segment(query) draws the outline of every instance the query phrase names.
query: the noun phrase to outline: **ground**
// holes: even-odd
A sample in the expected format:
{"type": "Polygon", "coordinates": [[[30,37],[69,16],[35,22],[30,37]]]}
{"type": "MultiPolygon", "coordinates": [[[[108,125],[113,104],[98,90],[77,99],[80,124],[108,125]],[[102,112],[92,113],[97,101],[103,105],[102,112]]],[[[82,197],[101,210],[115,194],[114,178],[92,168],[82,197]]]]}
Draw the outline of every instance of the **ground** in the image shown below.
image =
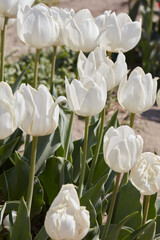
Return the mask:
{"type": "MultiPolygon", "coordinates": [[[[155,105],[153,108],[146,112],[140,115],[136,115],[134,128],[138,134],[142,136],[144,140],[144,151],[149,151],[154,152],[155,149],[160,156],[160,109],[155,105]]],[[[113,10],[117,12],[127,12],[128,8],[127,1],[119,0],[80,0],[82,1],[76,0],[61,0],[57,6],[61,7],[72,8],[76,11],[83,8],[89,8],[94,16],[101,14],[106,10],[113,10]]],[[[16,28],[17,27],[13,26],[8,30],[6,40],[6,55],[13,54],[14,56],[18,56],[22,53],[24,54],[30,51],[34,50],[22,43],[18,38],[16,32],[16,28]]],[[[84,121],[80,120],[76,117],[73,128],[74,129],[73,134],[73,139],[77,139],[83,135],[84,125],[84,121]]],[[[121,110],[119,112],[120,122],[125,123],[125,120],[128,114],[124,110],[120,108],[118,104],[114,104],[113,108],[109,112],[109,117],[107,114],[106,118],[107,120],[116,109],[117,107],[121,110]]]]}

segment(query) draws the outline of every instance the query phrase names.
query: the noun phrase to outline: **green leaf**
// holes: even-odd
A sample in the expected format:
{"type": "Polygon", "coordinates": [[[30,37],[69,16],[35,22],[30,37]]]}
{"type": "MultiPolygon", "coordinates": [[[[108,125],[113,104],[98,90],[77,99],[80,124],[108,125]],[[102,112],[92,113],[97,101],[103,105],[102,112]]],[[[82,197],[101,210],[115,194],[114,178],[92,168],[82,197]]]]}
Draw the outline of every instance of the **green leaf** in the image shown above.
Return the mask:
{"type": "Polygon", "coordinates": [[[160,216],[159,214],[156,218],[156,234],[160,234],[160,216]]]}
{"type": "Polygon", "coordinates": [[[9,158],[18,142],[20,138],[19,137],[6,144],[0,147],[0,165],[1,167],[8,158],[9,158]]]}
{"type": "Polygon", "coordinates": [[[51,205],[52,202],[57,195],[60,189],[62,184],[68,183],[71,182],[71,176],[72,166],[69,161],[65,160],[66,159],[55,157],[51,157],[53,158],[48,159],[46,163],[46,167],[44,171],[40,174],[39,178],[43,186],[44,191],[46,195],[48,204],[51,205]]]}
{"type": "Polygon", "coordinates": [[[147,219],[153,219],[157,217],[155,216],[157,216],[155,203],[157,198],[157,193],[153,194],[155,195],[151,195],[150,199],[149,208],[148,215],[147,219]]]}
{"type": "Polygon", "coordinates": [[[48,235],[45,230],[45,229],[44,225],[40,230],[37,235],[34,239],[35,240],[47,240],[49,238],[48,235]]]}
{"type": "Polygon", "coordinates": [[[22,198],[20,202],[17,214],[16,220],[12,227],[11,235],[10,240],[19,240],[21,239],[26,240],[30,240],[32,239],[30,231],[30,222],[28,214],[28,210],[25,202],[23,198],[22,198]]]}
{"type": "Polygon", "coordinates": [[[74,146],[74,151],[73,149],[72,157],[73,161],[72,162],[74,171],[73,172],[73,182],[76,183],[77,183],[81,170],[81,164],[80,153],[80,149],[82,149],[83,145],[83,139],[78,139],[80,140],[77,140],[73,142],[74,146]]]}
{"type": "Polygon", "coordinates": [[[124,226],[126,222],[135,216],[138,212],[135,212],[127,216],[121,221],[113,227],[111,231],[109,233],[106,240],[108,240],[112,239],[117,240],[118,238],[118,236],[122,227],[124,226]]]}
{"type": "Polygon", "coordinates": [[[117,195],[116,202],[114,209],[113,215],[111,223],[113,224],[117,224],[126,216],[127,216],[132,213],[137,211],[139,212],[134,218],[127,222],[127,226],[132,228],[134,229],[138,228],[141,224],[141,211],[140,194],[138,190],[130,183],[132,182],[128,182],[127,184],[122,186],[119,191],[117,195]]]}

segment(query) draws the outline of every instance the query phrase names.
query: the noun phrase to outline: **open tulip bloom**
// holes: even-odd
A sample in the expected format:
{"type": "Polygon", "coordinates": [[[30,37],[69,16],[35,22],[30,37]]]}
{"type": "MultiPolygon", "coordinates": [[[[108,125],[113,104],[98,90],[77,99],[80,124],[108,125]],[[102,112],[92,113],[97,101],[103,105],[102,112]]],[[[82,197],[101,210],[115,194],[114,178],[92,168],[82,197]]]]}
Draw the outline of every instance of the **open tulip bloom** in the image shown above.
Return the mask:
{"type": "Polygon", "coordinates": [[[118,90],[118,101],[121,106],[127,110],[132,113],[141,113],[151,108],[153,105],[156,99],[157,82],[157,78],[153,79],[151,73],[145,74],[142,68],[138,67],[131,72],[131,73],[128,79],[128,82],[126,78],[121,83],[118,90]]]}
{"type": "Polygon", "coordinates": [[[98,73],[91,78],[86,76],[85,78],[79,80],[75,79],[69,84],[68,80],[69,79],[65,78],[65,85],[67,98],[70,109],[78,115],[86,117],[93,116],[98,114],[101,112],[105,105],[107,97],[107,91],[105,79],[98,73]]]}
{"type": "Polygon", "coordinates": [[[108,91],[119,85],[120,82],[125,78],[126,78],[128,70],[127,69],[127,65],[125,59],[125,57],[123,53],[119,53],[117,57],[117,59],[115,63],[107,57],[106,56],[106,52],[104,48],[98,47],[88,55],[88,58],[86,58],[82,51],[80,53],[78,59],[77,67],[79,75],[79,77],[83,79],[87,76],[91,78],[97,72],[103,76],[106,82],[107,87],[107,91],[108,91]]]}
{"type": "Polygon", "coordinates": [[[59,35],[59,27],[58,23],[54,20],[52,16],[49,8],[43,4],[38,4],[31,8],[27,5],[24,10],[21,8],[19,8],[17,16],[17,32],[20,39],[20,40],[29,45],[38,49],[51,46],[56,42],[59,35]]]}
{"type": "Polygon", "coordinates": [[[111,11],[105,11],[103,15],[96,18],[96,22],[99,27],[100,31],[100,34],[98,38],[98,44],[106,49],[106,51],[113,52],[126,52],[130,50],[136,46],[140,39],[141,35],[142,28],[141,27],[141,21],[134,21],[133,23],[129,16],[125,13],[121,13],[116,16],[115,12],[111,13],[111,11]]]}
{"type": "Polygon", "coordinates": [[[4,82],[0,82],[0,130],[1,128],[0,135],[0,139],[3,139],[9,136],[19,127],[21,122],[24,118],[25,112],[25,103],[22,94],[18,91],[17,90],[15,94],[12,93],[12,90],[8,84],[4,82]]]}

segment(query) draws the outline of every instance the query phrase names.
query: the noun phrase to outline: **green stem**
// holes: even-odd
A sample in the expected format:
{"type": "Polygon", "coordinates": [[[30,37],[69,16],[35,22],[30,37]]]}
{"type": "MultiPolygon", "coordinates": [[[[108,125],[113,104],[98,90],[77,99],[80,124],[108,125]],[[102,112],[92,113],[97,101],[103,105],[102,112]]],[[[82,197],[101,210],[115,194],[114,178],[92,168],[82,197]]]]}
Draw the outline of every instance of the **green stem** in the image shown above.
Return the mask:
{"type": "Polygon", "coordinates": [[[147,195],[143,201],[144,201],[144,207],[143,216],[143,220],[142,225],[144,225],[146,223],[148,215],[150,200],[150,195],[147,195]]]}
{"type": "Polygon", "coordinates": [[[37,84],[38,80],[37,82],[38,78],[38,71],[39,63],[40,53],[40,49],[36,49],[36,55],[35,62],[34,77],[34,81],[33,86],[36,90],[37,88],[37,84]]]}
{"type": "Polygon", "coordinates": [[[81,198],[83,190],[83,186],[85,174],[86,163],[87,151],[88,136],[89,124],[89,117],[86,117],[85,120],[85,131],[84,140],[83,151],[82,164],[82,168],[80,176],[79,184],[78,195],[79,193],[79,198],[81,198]]]}
{"type": "Polygon", "coordinates": [[[67,134],[67,138],[65,144],[64,151],[64,155],[67,160],[68,154],[69,146],[72,130],[73,121],[74,117],[74,113],[72,112],[71,112],[69,124],[67,134]]]}
{"type": "Polygon", "coordinates": [[[149,35],[151,35],[152,28],[153,22],[153,18],[154,8],[154,4],[155,0],[150,0],[150,8],[151,10],[149,20],[148,34],[149,35]]]}
{"type": "Polygon", "coordinates": [[[135,113],[131,113],[130,118],[130,127],[133,128],[135,117],[135,113]]]}
{"type": "Polygon", "coordinates": [[[0,72],[1,76],[0,77],[1,81],[4,81],[4,58],[5,44],[6,33],[8,20],[8,17],[5,17],[4,22],[3,30],[1,32],[1,74],[0,72]]]}
{"type": "Polygon", "coordinates": [[[50,87],[50,91],[52,94],[54,79],[55,68],[56,56],[57,46],[53,46],[52,62],[51,74],[50,87]]]}
{"type": "Polygon", "coordinates": [[[93,157],[92,163],[91,164],[91,168],[89,172],[89,175],[87,183],[87,189],[89,189],[92,182],[93,177],[95,170],[96,165],[99,154],[100,149],[102,141],[103,134],[103,130],[105,117],[105,108],[104,108],[101,113],[101,121],[99,130],[98,139],[96,146],[95,153],[93,157]]]}
{"type": "Polygon", "coordinates": [[[106,240],[107,235],[109,228],[112,217],[115,204],[117,194],[120,180],[121,174],[122,173],[118,173],[116,178],[116,182],[112,197],[111,204],[109,209],[109,213],[108,214],[106,223],[104,227],[104,231],[103,229],[101,240],[106,240]]]}
{"type": "Polygon", "coordinates": [[[33,137],[32,146],[31,161],[30,166],[29,181],[28,187],[27,200],[28,214],[30,215],[31,208],[32,202],[33,193],[34,185],[34,179],[35,169],[36,157],[37,149],[38,137],[33,137]]]}

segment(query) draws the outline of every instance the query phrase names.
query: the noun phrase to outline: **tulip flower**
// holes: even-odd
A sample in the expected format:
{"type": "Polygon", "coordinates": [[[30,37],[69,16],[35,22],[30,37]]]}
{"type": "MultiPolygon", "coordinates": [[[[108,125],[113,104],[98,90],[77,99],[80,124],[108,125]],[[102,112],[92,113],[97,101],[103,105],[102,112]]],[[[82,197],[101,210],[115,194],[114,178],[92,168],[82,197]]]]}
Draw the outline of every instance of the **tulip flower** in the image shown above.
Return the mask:
{"type": "Polygon", "coordinates": [[[160,191],[160,156],[154,154],[150,152],[144,152],[146,153],[142,153],[139,157],[136,164],[131,171],[130,176],[130,180],[135,187],[139,190],[141,194],[146,195],[151,195],[156,193],[160,191]]]}
{"type": "MultiPolygon", "coordinates": [[[[9,214],[4,218],[3,223],[3,225],[6,230],[10,231],[11,229],[11,223],[9,218],[9,214]]],[[[12,223],[15,223],[17,215],[17,212],[13,210],[11,213],[12,219],[12,223]]]]}
{"type": "Polygon", "coordinates": [[[79,55],[77,67],[79,75],[80,78],[84,78],[86,76],[92,77],[96,72],[99,72],[105,79],[107,87],[107,91],[108,91],[119,85],[119,84],[127,75],[127,65],[125,59],[125,57],[123,53],[119,53],[117,57],[117,59],[115,63],[107,57],[106,56],[106,51],[102,48],[98,47],[88,55],[87,59],[84,54],[81,51],[79,55]]]}
{"type": "Polygon", "coordinates": [[[0,135],[0,139],[3,139],[11,135],[19,126],[24,117],[25,111],[25,105],[23,97],[18,90],[14,95],[12,92],[12,90],[8,84],[4,82],[0,82],[0,130],[1,128],[0,135]]]}
{"type": "Polygon", "coordinates": [[[87,77],[79,80],[75,79],[69,84],[67,77],[65,80],[65,85],[67,98],[70,109],[77,114],[81,116],[87,117],[96,115],[100,113],[104,107],[106,102],[107,96],[107,91],[105,79],[101,75],[97,73],[97,74],[92,77],[93,78],[87,77]]]}
{"type": "Polygon", "coordinates": [[[17,17],[18,7],[21,7],[23,10],[25,7],[26,6],[31,6],[34,2],[34,0],[0,0],[0,14],[4,17],[12,18],[16,18],[17,17]]]}
{"type": "Polygon", "coordinates": [[[88,9],[83,9],[79,11],[74,15],[73,15],[72,19],[65,25],[63,33],[63,38],[64,44],[72,50],[74,51],[78,51],[82,50],[84,52],[89,52],[93,50],[97,45],[97,38],[99,35],[99,31],[98,27],[95,23],[95,21],[93,17],[88,9]]]}
{"type": "Polygon", "coordinates": [[[141,21],[134,21],[133,23],[129,16],[125,13],[121,13],[116,16],[115,12],[111,13],[110,11],[106,11],[103,15],[96,19],[96,22],[99,26],[99,30],[101,31],[98,40],[98,44],[103,47],[104,47],[106,51],[113,52],[126,52],[130,50],[136,46],[140,39],[141,35],[142,28],[141,27],[141,21]]]}
{"type": "Polygon", "coordinates": [[[20,7],[17,16],[17,32],[20,39],[25,43],[37,49],[40,49],[46,47],[52,46],[57,39],[59,35],[59,28],[58,23],[54,20],[48,7],[43,4],[38,4],[31,8],[27,5],[24,10],[20,7]]]}
{"type": "Polygon", "coordinates": [[[142,68],[138,67],[131,72],[127,82],[126,78],[122,83],[121,81],[121,83],[118,90],[118,101],[121,106],[127,110],[132,113],[140,113],[145,111],[149,109],[153,106],[154,103],[156,98],[157,82],[157,78],[153,79],[151,73],[145,74],[142,68]]]}
{"type": "Polygon", "coordinates": [[[126,125],[122,126],[121,126],[116,129],[114,127],[110,127],[108,131],[106,133],[104,137],[103,148],[104,159],[107,164],[110,168],[116,172],[121,173],[125,173],[131,170],[131,169],[136,163],[137,159],[142,152],[143,144],[143,140],[141,136],[139,135],[135,135],[133,129],[126,125]]]}
{"type": "Polygon", "coordinates": [[[47,135],[53,132],[54,132],[58,125],[59,115],[59,108],[58,104],[61,100],[62,101],[66,99],[63,97],[59,97],[55,103],[49,91],[45,86],[41,84],[38,88],[38,90],[36,90],[29,85],[22,84],[20,87],[20,91],[24,97],[26,109],[26,115],[27,117],[22,121],[21,125],[21,129],[26,133],[33,136],[42,136],[47,135]]]}
{"type": "Polygon", "coordinates": [[[86,209],[85,207],[81,207],[80,204],[77,194],[76,190],[72,184],[66,184],[68,185],[63,185],[59,193],[51,205],[46,215],[45,221],[44,225],[47,233],[49,235],[51,239],[58,240],[80,240],[84,238],[88,232],[90,227],[90,220],[89,213],[86,209]]]}
{"type": "Polygon", "coordinates": [[[160,89],[157,94],[157,104],[159,108],[160,106],[160,89]]]}
{"type": "Polygon", "coordinates": [[[54,46],[60,46],[64,45],[63,38],[63,33],[65,25],[71,20],[75,13],[73,9],[69,9],[71,10],[55,7],[51,7],[50,10],[51,14],[53,18],[59,25],[59,35],[56,41],[55,43],[54,41],[54,46]]]}

